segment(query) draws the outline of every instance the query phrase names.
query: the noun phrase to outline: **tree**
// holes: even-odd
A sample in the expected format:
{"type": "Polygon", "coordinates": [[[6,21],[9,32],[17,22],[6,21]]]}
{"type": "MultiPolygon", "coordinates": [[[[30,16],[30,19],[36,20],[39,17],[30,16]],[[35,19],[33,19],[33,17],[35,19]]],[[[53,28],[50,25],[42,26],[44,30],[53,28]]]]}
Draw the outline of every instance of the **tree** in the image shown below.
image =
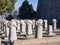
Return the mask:
{"type": "Polygon", "coordinates": [[[5,13],[3,12],[7,10],[10,12],[14,9],[14,5],[16,1],[16,0],[11,1],[13,0],[0,0],[0,14],[1,14],[5,13]]]}
{"type": "Polygon", "coordinates": [[[23,5],[19,8],[19,12],[18,17],[22,19],[32,19],[36,13],[33,8],[31,3],[31,6],[27,0],[26,0],[21,4],[23,5]]]}

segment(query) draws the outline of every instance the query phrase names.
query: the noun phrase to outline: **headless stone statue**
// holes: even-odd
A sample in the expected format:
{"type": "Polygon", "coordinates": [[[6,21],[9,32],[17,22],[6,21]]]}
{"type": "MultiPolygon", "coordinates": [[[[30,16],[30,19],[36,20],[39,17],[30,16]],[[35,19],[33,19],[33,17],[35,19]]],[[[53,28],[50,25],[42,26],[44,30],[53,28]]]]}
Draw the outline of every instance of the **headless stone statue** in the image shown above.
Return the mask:
{"type": "Polygon", "coordinates": [[[24,20],[21,20],[21,26],[22,30],[20,30],[24,33],[26,33],[26,25],[24,20]]]}
{"type": "Polygon", "coordinates": [[[1,37],[0,40],[0,45],[2,45],[1,42],[1,37]]]}
{"type": "Polygon", "coordinates": [[[27,20],[27,33],[28,35],[32,35],[32,21],[31,20],[27,20]]]}
{"type": "Polygon", "coordinates": [[[2,23],[0,19],[0,32],[2,29],[2,23]]]}
{"type": "Polygon", "coordinates": [[[53,29],[52,25],[49,25],[49,36],[52,36],[56,34],[54,32],[53,34],[53,29]]]}
{"type": "Polygon", "coordinates": [[[47,22],[49,21],[45,20],[44,21],[44,30],[47,30],[48,27],[47,22]]]}
{"type": "Polygon", "coordinates": [[[53,29],[56,30],[57,28],[57,24],[56,26],[57,20],[55,19],[52,20],[53,24],[53,29]]]}
{"type": "Polygon", "coordinates": [[[20,29],[20,20],[18,20],[16,21],[17,25],[17,31],[21,32],[20,29]]]}
{"type": "Polygon", "coordinates": [[[4,24],[5,24],[5,33],[8,39],[9,37],[9,21],[7,19],[4,24]]]}
{"type": "Polygon", "coordinates": [[[35,20],[32,20],[32,29],[35,30],[35,20]]]}
{"type": "Polygon", "coordinates": [[[0,22],[2,22],[2,29],[4,33],[5,31],[5,24],[4,24],[6,20],[4,19],[0,22]]]}

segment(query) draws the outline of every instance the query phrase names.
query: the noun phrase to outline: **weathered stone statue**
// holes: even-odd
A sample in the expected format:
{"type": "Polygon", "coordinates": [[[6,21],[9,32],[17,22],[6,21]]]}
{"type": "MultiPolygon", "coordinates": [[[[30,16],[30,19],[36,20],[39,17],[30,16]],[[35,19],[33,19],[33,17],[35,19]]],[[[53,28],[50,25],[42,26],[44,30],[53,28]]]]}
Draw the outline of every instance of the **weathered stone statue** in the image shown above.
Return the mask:
{"type": "Polygon", "coordinates": [[[9,26],[9,21],[7,20],[6,19],[4,23],[5,27],[5,33],[7,37],[8,40],[9,38],[9,31],[10,27],[9,29],[10,24],[9,26]]]}
{"type": "Polygon", "coordinates": [[[11,26],[10,34],[10,38],[11,42],[15,42],[13,41],[17,40],[17,38],[16,27],[17,27],[16,22],[13,18],[10,23],[11,23],[11,24],[10,28],[11,26]]]}
{"type": "Polygon", "coordinates": [[[1,19],[0,21],[0,31],[2,31],[2,24],[3,26],[1,19]]]}
{"type": "Polygon", "coordinates": [[[5,32],[5,24],[4,24],[6,20],[4,19],[3,18],[1,22],[2,26],[2,31],[5,32]]]}
{"type": "Polygon", "coordinates": [[[1,42],[1,38],[0,41],[0,45],[2,45],[1,42]]]}
{"type": "Polygon", "coordinates": [[[36,22],[37,30],[37,34],[36,32],[37,36],[36,34],[37,38],[42,38],[42,34],[43,28],[43,20],[42,19],[38,19],[36,22]]]}

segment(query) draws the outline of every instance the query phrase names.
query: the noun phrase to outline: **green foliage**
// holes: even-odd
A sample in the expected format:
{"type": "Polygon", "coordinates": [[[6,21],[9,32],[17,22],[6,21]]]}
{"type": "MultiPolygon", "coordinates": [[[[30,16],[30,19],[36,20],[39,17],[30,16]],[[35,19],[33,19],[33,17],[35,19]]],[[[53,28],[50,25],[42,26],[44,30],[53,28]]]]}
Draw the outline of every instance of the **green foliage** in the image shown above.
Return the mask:
{"type": "Polygon", "coordinates": [[[16,1],[16,0],[11,1],[13,0],[0,0],[0,14],[1,14],[5,13],[3,12],[7,10],[10,12],[14,9],[14,5],[16,1]]]}
{"type": "Polygon", "coordinates": [[[19,12],[18,17],[22,19],[32,19],[36,13],[33,8],[32,5],[31,6],[27,0],[26,0],[21,4],[23,5],[19,8],[19,12]]]}

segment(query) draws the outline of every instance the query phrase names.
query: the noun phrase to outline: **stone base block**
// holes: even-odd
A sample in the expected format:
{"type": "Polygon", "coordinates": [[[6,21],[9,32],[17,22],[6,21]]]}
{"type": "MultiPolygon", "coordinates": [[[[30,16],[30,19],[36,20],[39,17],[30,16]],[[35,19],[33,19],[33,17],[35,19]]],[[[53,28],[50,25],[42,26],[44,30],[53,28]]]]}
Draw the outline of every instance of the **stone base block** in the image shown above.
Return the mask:
{"type": "Polygon", "coordinates": [[[8,40],[8,38],[6,36],[4,39],[8,40]]]}
{"type": "Polygon", "coordinates": [[[35,36],[31,35],[27,35],[27,38],[33,38],[35,36]]]}
{"type": "Polygon", "coordinates": [[[55,36],[56,34],[55,33],[51,33],[51,34],[48,35],[50,36],[55,36]]]}

